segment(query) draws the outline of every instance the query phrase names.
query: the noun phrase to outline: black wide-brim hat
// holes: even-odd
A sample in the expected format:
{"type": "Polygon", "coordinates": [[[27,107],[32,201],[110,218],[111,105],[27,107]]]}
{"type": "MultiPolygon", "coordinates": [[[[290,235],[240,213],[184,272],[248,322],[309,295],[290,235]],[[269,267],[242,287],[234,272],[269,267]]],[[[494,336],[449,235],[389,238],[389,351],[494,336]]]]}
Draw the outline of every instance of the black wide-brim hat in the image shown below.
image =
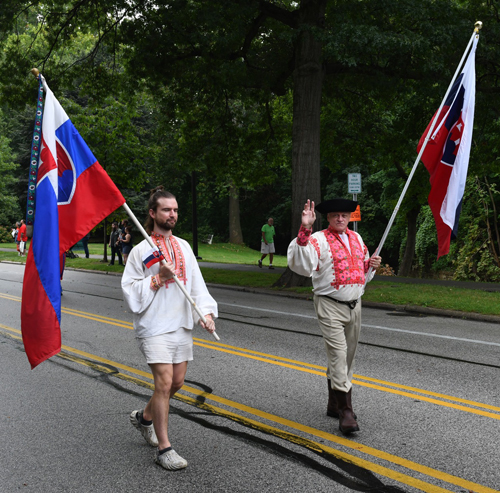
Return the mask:
{"type": "Polygon", "coordinates": [[[322,214],[326,214],[330,212],[353,212],[357,209],[358,202],[352,200],[346,199],[337,198],[335,199],[327,200],[322,202],[315,207],[315,210],[322,214]]]}

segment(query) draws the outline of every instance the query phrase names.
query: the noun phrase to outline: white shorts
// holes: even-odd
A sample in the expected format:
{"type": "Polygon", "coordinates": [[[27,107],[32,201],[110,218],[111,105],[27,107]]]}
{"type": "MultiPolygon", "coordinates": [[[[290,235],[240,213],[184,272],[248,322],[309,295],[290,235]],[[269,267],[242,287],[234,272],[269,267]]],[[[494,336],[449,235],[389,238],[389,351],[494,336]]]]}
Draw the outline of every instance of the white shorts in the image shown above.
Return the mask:
{"type": "Polygon", "coordinates": [[[261,242],[261,252],[262,254],[266,254],[275,253],[275,250],[274,243],[268,243],[267,245],[263,242],[261,242]]]}
{"type": "Polygon", "coordinates": [[[175,364],[193,360],[193,343],[192,330],[181,328],[175,331],[145,338],[138,338],[139,348],[144,355],[148,364],[162,363],[175,364]]]}

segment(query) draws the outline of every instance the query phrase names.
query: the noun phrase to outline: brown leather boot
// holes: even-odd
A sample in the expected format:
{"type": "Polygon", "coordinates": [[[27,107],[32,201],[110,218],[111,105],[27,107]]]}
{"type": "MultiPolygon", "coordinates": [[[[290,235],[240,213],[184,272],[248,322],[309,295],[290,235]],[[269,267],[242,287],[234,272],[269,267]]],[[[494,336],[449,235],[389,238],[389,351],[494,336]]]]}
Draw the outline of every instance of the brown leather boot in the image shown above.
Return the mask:
{"type": "MultiPolygon", "coordinates": [[[[352,386],[351,388],[347,393],[347,403],[350,409],[353,410],[352,404],[352,386]]],[[[353,416],[355,420],[357,420],[357,416],[355,412],[353,411],[353,416]]]]}
{"type": "MultiPolygon", "coordinates": [[[[339,412],[335,392],[332,388],[330,379],[327,380],[328,388],[328,399],[327,412],[327,416],[332,417],[338,419],[339,417],[339,412]]],[[[352,387],[347,394],[348,405],[352,408],[352,387]]],[[[354,419],[357,420],[357,416],[354,412],[354,419]]]]}
{"type": "Polygon", "coordinates": [[[327,412],[327,416],[336,418],[337,419],[339,418],[339,414],[338,409],[335,393],[331,386],[331,382],[330,379],[327,379],[328,389],[328,399],[327,412]]]}
{"type": "Polygon", "coordinates": [[[359,431],[359,427],[354,416],[354,413],[352,408],[350,392],[347,393],[339,390],[334,390],[336,396],[339,414],[339,428],[341,432],[345,435],[349,434],[353,432],[359,431]]]}

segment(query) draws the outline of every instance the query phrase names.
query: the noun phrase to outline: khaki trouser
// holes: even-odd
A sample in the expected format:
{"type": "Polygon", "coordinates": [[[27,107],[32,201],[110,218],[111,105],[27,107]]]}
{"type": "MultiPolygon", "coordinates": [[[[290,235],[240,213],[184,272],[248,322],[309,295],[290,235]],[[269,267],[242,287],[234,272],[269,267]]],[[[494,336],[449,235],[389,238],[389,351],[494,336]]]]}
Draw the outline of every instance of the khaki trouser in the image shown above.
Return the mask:
{"type": "Polygon", "coordinates": [[[328,362],[327,375],[331,382],[333,389],[347,392],[352,388],[353,367],[361,326],[361,302],[359,301],[353,309],[346,305],[337,303],[325,296],[314,296],[314,303],[319,324],[325,344],[328,362]]]}

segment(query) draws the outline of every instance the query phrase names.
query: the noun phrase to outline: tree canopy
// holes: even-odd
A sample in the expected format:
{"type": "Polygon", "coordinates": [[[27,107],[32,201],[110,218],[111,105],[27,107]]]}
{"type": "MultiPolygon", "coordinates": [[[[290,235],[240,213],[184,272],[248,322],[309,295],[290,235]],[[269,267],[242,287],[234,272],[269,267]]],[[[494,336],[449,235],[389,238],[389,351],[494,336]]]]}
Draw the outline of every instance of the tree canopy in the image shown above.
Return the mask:
{"type": "MultiPolygon", "coordinates": [[[[167,174],[180,193],[187,191],[192,170],[198,172],[200,191],[211,191],[200,198],[205,224],[221,236],[228,232],[227,222],[210,213],[211,208],[236,195],[241,203],[243,241],[251,243],[250,232],[274,210],[288,238],[295,235],[300,219],[300,212],[307,197],[316,201],[336,195],[347,196],[346,173],[359,172],[363,174],[362,219],[360,230],[372,249],[376,246],[414,159],[417,142],[444,93],[477,19],[485,23],[477,55],[478,88],[475,131],[470,170],[490,192],[495,204],[496,168],[500,103],[494,96],[498,91],[498,44],[500,33],[496,4],[490,2],[447,0],[369,0],[361,2],[321,0],[281,1],[249,0],[213,1],[173,0],[166,2],[107,0],[69,0],[33,1],[5,0],[0,13],[0,92],[4,106],[22,108],[33,95],[33,84],[27,75],[32,66],[39,66],[54,91],[62,92],[98,157],[119,184],[141,193],[167,174]],[[248,218],[247,206],[259,216],[248,218]]],[[[423,166],[417,173],[386,246],[388,260],[395,265],[401,261],[406,273],[416,264],[421,270],[432,266],[415,252],[418,226],[423,224],[429,183],[423,166]]],[[[497,221],[490,203],[487,213],[491,225],[497,221]]],[[[426,247],[430,257],[436,249],[431,241],[426,247]]]]}

